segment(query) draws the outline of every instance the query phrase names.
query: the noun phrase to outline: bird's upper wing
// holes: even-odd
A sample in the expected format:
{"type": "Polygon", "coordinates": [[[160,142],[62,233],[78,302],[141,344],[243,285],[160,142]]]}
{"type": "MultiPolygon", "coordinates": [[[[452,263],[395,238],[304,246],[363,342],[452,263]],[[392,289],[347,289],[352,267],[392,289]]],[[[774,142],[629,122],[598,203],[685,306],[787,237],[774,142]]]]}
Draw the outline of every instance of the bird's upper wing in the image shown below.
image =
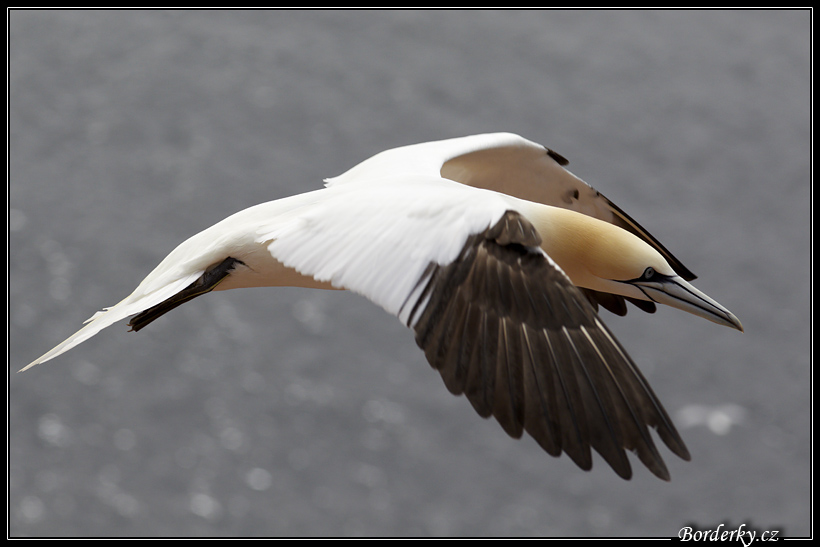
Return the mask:
{"type": "Polygon", "coordinates": [[[667,261],[680,276],[687,280],[695,279],[694,275],[653,236],[620,208],[595,189],[566,169],[569,161],[552,150],[513,135],[498,138],[497,144],[483,147],[455,156],[444,162],[441,168],[442,176],[472,186],[489,189],[524,199],[576,211],[613,224],[634,234],[655,248],[667,261]]]}
{"type": "MultiPolygon", "coordinates": [[[[491,190],[522,199],[568,209],[611,223],[636,235],[657,250],[680,276],[688,281],[697,278],[665,246],[614,203],[565,168],[569,162],[556,152],[516,135],[507,133],[492,133],[412,145],[385,151],[361,163],[339,177],[328,179],[328,185],[343,184],[351,181],[377,177],[398,168],[406,172],[415,172],[440,176],[467,185],[491,190]]],[[[584,293],[593,305],[600,305],[619,315],[626,314],[625,297],[584,289],[584,293]]],[[[651,302],[626,299],[645,311],[655,312],[655,305],[651,302]]]]}

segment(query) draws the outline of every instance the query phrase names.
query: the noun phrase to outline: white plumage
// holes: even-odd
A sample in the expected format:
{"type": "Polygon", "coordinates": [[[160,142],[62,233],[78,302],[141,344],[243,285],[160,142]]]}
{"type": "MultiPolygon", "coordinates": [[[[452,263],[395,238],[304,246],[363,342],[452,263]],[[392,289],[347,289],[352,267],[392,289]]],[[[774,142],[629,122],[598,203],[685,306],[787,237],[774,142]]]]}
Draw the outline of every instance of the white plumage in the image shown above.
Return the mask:
{"type": "Polygon", "coordinates": [[[380,153],[326,183],[327,188],[254,206],[231,216],[178,245],[123,301],[92,316],[81,330],[22,370],[56,357],[115,322],[136,314],[129,324],[136,331],[188,300],[212,290],[265,286],[293,286],[346,289],[362,294],[415,330],[417,342],[452,393],[465,394],[481,416],[493,415],[514,438],[527,431],[553,456],[565,451],[584,469],[591,467],[590,447],[598,450],[621,477],[632,476],[624,450],[634,451],[653,473],[667,480],[669,475],[646,428],[654,427],[673,452],[688,460],[686,448],[647,382],[596,314],[598,304],[623,316],[628,301],[651,313],[662,302],[742,331],[737,317],[688,283],[695,276],[633,219],[566,169],[566,160],[555,152],[512,134],[489,134],[409,146],[380,153]]]}
{"type": "Polygon", "coordinates": [[[403,175],[383,180],[329,187],[322,203],[284,222],[273,221],[257,230],[259,242],[267,243],[269,252],[287,266],[308,274],[321,281],[329,281],[334,287],[345,288],[366,296],[392,314],[396,315],[429,263],[448,264],[456,258],[470,235],[483,230],[498,221],[515,200],[503,195],[471,188],[466,193],[462,185],[430,177],[403,175]],[[441,237],[446,226],[447,237],[441,237]]]}

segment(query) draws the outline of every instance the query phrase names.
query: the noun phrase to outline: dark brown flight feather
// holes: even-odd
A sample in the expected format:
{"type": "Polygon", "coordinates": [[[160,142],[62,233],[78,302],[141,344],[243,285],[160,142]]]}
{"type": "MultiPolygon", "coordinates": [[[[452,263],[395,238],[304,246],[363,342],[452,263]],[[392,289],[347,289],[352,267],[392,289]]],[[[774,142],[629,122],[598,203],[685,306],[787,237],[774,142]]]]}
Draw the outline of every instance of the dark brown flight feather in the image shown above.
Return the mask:
{"type": "Polygon", "coordinates": [[[539,249],[540,237],[532,225],[519,214],[509,210],[493,227],[469,237],[456,261],[446,265],[430,264],[418,284],[422,288],[407,321],[415,331],[417,342],[452,394],[465,394],[481,417],[494,416],[508,434],[517,439],[525,430],[553,457],[565,451],[579,467],[588,471],[592,465],[590,448],[597,450],[621,478],[630,479],[632,471],[624,449],[633,451],[656,476],[669,481],[669,473],[646,426],[654,427],[669,449],[686,461],[691,457],[665,410],[633,362],[599,318],[587,298],[539,249]]]}

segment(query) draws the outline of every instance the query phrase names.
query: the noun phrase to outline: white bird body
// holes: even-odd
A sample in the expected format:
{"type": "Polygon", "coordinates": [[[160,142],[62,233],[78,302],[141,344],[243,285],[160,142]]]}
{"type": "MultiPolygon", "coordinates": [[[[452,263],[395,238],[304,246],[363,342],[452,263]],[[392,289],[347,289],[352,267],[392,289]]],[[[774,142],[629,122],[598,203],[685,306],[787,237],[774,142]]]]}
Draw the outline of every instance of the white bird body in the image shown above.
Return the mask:
{"type": "Polygon", "coordinates": [[[695,277],[633,220],[562,166],[566,160],[541,146],[511,134],[489,134],[409,146],[382,152],[327,182],[326,188],[250,207],[227,218],[178,245],[122,302],[91,317],[80,331],[26,367],[52,359],[121,319],[137,314],[130,324],[136,331],[183,302],[211,290],[272,286],[347,289],[362,294],[415,330],[417,341],[453,393],[465,393],[482,416],[493,414],[510,434],[518,437],[525,428],[553,456],[564,450],[584,469],[590,467],[589,446],[596,448],[622,477],[632,474],[622,449],[634,450],[658,477],[669,477],[645,429],[653,425],[676,454],[689,459],[684,445],[640,373],[594,312],[596,302],[625,312],[622,296],[652,312],[655,302],[664,302],[741,330],[740,323],[730,312],[684,281],[695,277]],[[554,368],[560,381],[557,388],[539,367],[554,368]],[[567,376],[576,370],[589,370],[567,389],[567,376]],[[607,371],[605,380],[594,380],[599,367],[607,371]],[[633,418],[620,432],[624,412],[633,418]],[[601,441],[598,426],[613,438],[601,441]]]}

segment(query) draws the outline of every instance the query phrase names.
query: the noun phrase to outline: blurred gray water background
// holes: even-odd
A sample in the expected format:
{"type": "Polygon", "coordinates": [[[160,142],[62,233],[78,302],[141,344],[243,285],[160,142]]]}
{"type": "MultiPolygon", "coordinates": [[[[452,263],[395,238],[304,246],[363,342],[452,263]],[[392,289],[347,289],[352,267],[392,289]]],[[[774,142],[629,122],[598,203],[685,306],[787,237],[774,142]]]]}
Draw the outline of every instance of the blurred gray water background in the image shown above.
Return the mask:
{"type": "Polygon", "coordinates": [[[9,535],[18,536],[674,536],[685,525],[772,528],[792,536],[810,533],[810,11],[513,11],[507,12],[25,11],[10,12],[9,351],[9,535]],[[542,143],[570,158],[572,169],[645,225],[699,276],[697,286],[736,313],[747,329],[744,335],[676,310],[603,317],[638,363],[679,427],[694,457],[686,464],[661,447],[673,482],[660,482],[632,458],[635,478],[622,482],[597,455],[592,473],[581,472],[567,457],[549,458],[532,440],[510,440],[496,423],[478,418],[465,398],[452,398],[400,322],[357,295],[290,289],[254,289],[209,295],[180,308],[136,335],[117,324],[62,357],[17,376],[14,372],[71,334],[95,311],[119,301],[179,242],[241,208],[312,189],[380,150],[405,144],[503,129],[542,143]]]}

